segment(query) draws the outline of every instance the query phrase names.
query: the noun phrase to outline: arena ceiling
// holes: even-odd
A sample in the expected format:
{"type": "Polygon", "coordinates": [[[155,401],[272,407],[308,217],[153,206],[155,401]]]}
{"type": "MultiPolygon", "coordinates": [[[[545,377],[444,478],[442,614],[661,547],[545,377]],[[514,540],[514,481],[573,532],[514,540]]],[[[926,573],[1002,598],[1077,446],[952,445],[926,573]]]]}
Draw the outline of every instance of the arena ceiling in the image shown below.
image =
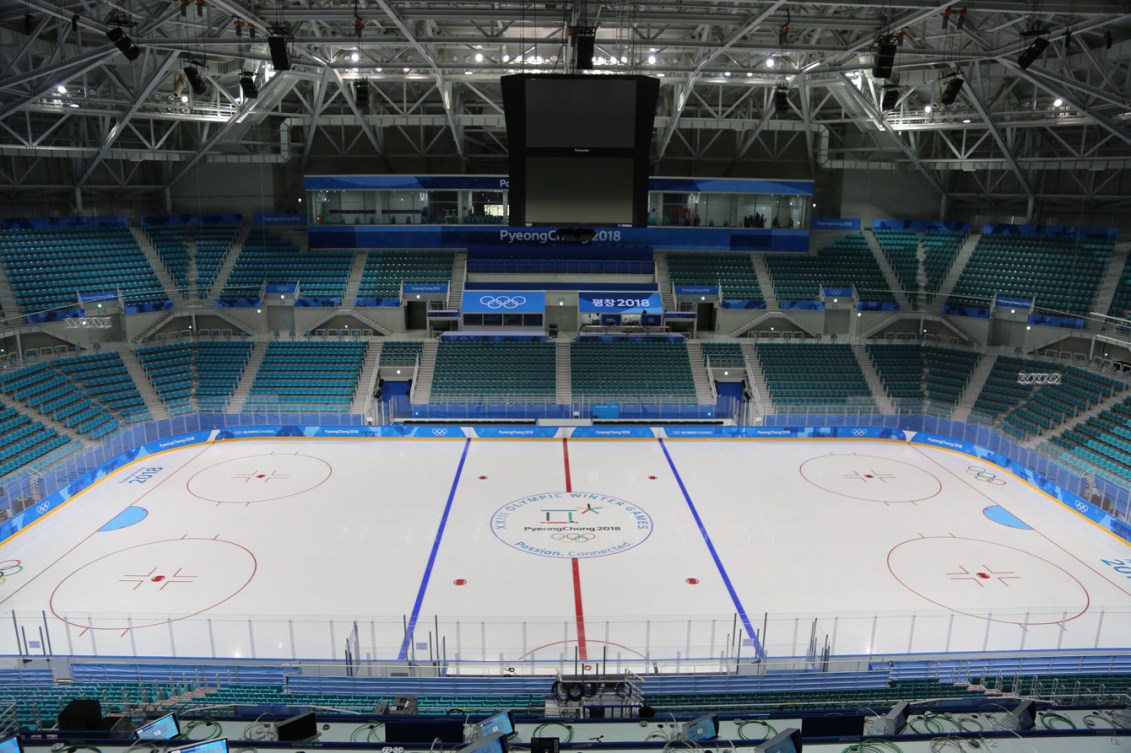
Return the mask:
{"type": "Polygon", "coordinates": [[[1035,206],[1120,211],[1131,205],[1131,185],[1122,175],[1131,162],[1131,5],[1125,0],[898,0],[864,3],[707,0],[653,2],[374,0],[9,0],[0,11],[0,191],[12,196],[65,194],[80,209],[83,196],[159,194],[204,161],[279,165],[300,175],[306,172],[506,172],[506,140],[498,77],[509,72],[570,70],[570,28],[596,28],[595,69],[663,77],[652,155],[656,174],[817,176],[827,170],[860,169],[917,172],[953,206],[998,200],[1032,216],[1035,206]],[[872,76],[873,46],[885,35],[898,43],[891,81],[872,76]],[[270,32],[286,35],[291,69],[275,71],[266,38],[270,32]],[[132,63],[107,36],[119,28],[141,51],[132,63]],[[1026,69],[1018,58],[1039,38],[1050,44],[1026,69]],[[180,74],[195,67],[205,87],[196,93],[180,74]],[[948,85],[957,78],[965,82],[951,105],[941,101],[948,85]],[[776,112],[774,94],[788,88],[788,112],[776,112]],[[882,110],[885,85],[895,85],[893,109],[882,110]],[[241,95],[240,74],[257,89],[255,99],[241,95]]]}

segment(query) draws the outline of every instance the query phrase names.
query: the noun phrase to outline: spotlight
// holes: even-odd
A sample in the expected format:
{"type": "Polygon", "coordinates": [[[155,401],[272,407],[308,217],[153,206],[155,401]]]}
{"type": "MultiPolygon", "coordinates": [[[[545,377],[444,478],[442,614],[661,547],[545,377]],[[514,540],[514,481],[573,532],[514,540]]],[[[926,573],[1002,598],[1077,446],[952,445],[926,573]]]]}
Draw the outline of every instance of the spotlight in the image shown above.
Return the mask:
{"type": "Polygon", "coordinates": [[[1058,108],[1063,106],[1064,102],[1062,98],[1057,97],[1053,102],[1053,106],[1058,108]]]}
{"type": "Polygon", "coordinates": [[[355,82],[355,101],[359,110],[364,111],[368,109],[369,103],[369,87],[367,79],[362,79],[355,82]]]}
{"type": "Polygon", "coordinates": [[[887,35],[878,39],[873,47],[874,58],[873,65],[873,77],[877,79],[891,79],[897,46],[895,38],[887,35]]]}
{"type": "Polygon", "coordinates": [[[258,90],[255,83],[254,73],[246,71],[240,73],[239,80],[240,88],[245,99],[256,99],[258,96],[258,90]]]}
{"type": "Polygon", "coordinates": [[[953,105],[964,84],[963,78],[954,78],[946,86],[940,98],[941,103],[946,106],[953,105]]]}
{"type": "Polygon", "coordinates": [[[199,97],[205,95],[208,90],[208,82],[202,76],[196,67],[190,65],[183,69],[194,95],[199,97]]]}
{"type": "Polygon", "coordinates": [[[774,107],[777,115],[784,115],[788,114],[790,110],[789,105],[789,90],[786,88],[777,88],[774,93],[774,107]]]}
{"type": "Polygon", "coordinates": [[[886,112],[891,111],[897,106],[900,94],[899,87],[888,86],[883,89],[881,104],[881,111],[886,112]]]}
{"type": "Polygon", "coordinates": [[[142,49],[136,45],[120,27],[112,27],[106,31],[107,36],[110,40],[128,60],[133,61],[139,57],[142,49]]]}
{"type": "Polygon", "coordinates": [[[1050,44],[1047,39],[1038,37],[1032,43],[1019,57],[1018,64],[1022,70],[1028,69],[1044,52],[1050,44]]]}

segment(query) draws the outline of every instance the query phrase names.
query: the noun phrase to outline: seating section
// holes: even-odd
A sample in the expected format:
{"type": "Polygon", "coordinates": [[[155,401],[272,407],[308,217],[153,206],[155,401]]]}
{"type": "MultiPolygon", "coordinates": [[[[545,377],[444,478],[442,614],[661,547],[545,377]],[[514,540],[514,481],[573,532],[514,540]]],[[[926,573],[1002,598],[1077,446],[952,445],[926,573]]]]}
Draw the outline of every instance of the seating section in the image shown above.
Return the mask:
{"type": "Polygon", "coordinates": [[[365,264],[358,293],[358,298],[399,298],[401,294],[401,283],[427,284],[432,283],[450,284],[454,257],[452,252],[435,252],[390,250],[390,251],[369,251],[365,264]]]}
{"type": "Polygon", "coordinates": [[[571,344],[571,369],[572,391],[576,399],[595,401],[604,400],[616,400],[626,402],[685,403],[695,401],[696,395],[686,344],[682,342],[619,341],[609,342],[578,340],[571,344]]]}
{"type": "Polygon", "coordinates": [[[751,256],[747,254],[729,253],[668,253],[666,257],[671,282],[675,285],[719,285],[724,300],[743,300],[760,301],[764,299],[751,256]]]}
{"type": "Polygon", "coordinates": [[[854,287],[859,301],[888,302],[896,300],[864,236],[852,233],[813,254],[767,254],[766,261],[777,297],[782,301],[820,300],[821,287],[854,287]]]}
{"type": "Polygon", "coordinates": [[[263,228],[256,227],[251,230],[220,296],[225,299],[258,297],[264,284],[298,284],[301,296],[342,299],[355,255],[350,251],[303,252],[288,241],[263,228]]]}
{"type": "Polygon", "coordinates": [[[338,411],[348,410],[354,397],[368,346],[364,341],[348,342],[274,342],[269,344],[249,392],[244,411],[271,410],[315,410],[338,411]]]}
{"type": "Polygon", "coordinates": [[[1011,410],[1001,419],[1001,427],[1004,432],[1020,439],[1026,439],[1034,435],[1051,430],[1065,421],[1124,390],[1125,386],[1122,382],[1075,368],[1053,363],[1024,360],[1019,370],[1028,373],[1060,373],[1060,382],[1053,384],[1039,384],[1032,390],[1030,399],[1011,410]]]}
{"type": "Polygon", "coordinates": [[[758,344],[756,348],[771,399],[778,408],[789,407],[803,408],[808,407],[842,406],[846,408],[869,410],[875,410],[874,398],[850,346],[829,344],[758,344]]]}
{"type": "Polygon", "coordinates": [[[136,354],[156,392],[169,412],[174,415],[195,410],[222,411],[226,409],[251,355],[254,344],[247,342],[199,342],[190,344],[162,345],[138,349],[136,354]]]}
{"type": "Polygon", "coordinates": [[[966,241],[967,234],[950,232],[933,231],[924,233],[922,241],[923,255],[923,264],[926,280],[926,302],[930,303],[934,299],[944,280],[950,272],[954,262],[966,241]]]}
{"type": "Polygon", "coordinates": [[[151,419],[149,411],[119,353],[104,353],[63,359],[53,362],[64,374],[81,387],[84,392],[129,422],[151,419]]]}
{"type": "Polygon", "coordinates": [[[70,442],[70,438],[30,418],[11,407],[0,403],[0,476],[6,475],[70,442]]]}
{"type": "Polygon", "coordinates": [[[193,229],[195,276],[195,282],[198,298],[205,299],[213,294],[212,287],[219,271],[225,262],[239,232],[240,226],[235,224],[199,226],[193,229]]]}
{"type": "Polygon", "coordinates": [[[125,303],[158,302],[168,298],[142,250],[128,228],[103,228],[99,229],[0,230],[0,255],[6,267],[13,291],[23,313],[27,314],[52,309],[72,309],[77,307],[76,292],[83,293],[119,290],[125,303]]]}
{"type": "Polygon", "coordinates": [[[82,356],[43,363],[17,370],[0,378],[0,392],[51,418],[77,433],[93,440],[102,438],[121,427],[121,417],[136,421],[149,416],[144,404],[117,353],[94,356],[82,356]]]}
{"type": "Polygon", "coordinates": [[[908,230],[884,229],[875,229],[874,235],[878,244],[886,257],[909,301],[913,307],[917,305],[920,291],[919,274],[919,253],[920,239],[916,232],[908,230]]]}
{"type": "Polygon", "coordinates": [[[189,228],[176,226],[153,226],[145,228],[145,232],[181,295],[187,298],[189,293],[189,267],[188,236],[189,228]]]}
{"type": "Polygon", "coordinates": [[[999,355],[971,411],[969,421],[990,424],[994,423],[999,417],[1029,398],[1034,387],[1032,384],[1022,384],[1018,382],[1018,373],[1026,369],[1024,359],[1003,356],[999,355]]]}
{"type": "Polygon", "coordinates": [[[1131,481],[1131,397],[1061,434],[1052,437],[1050,442],[1066,451],[1065,461],[1082,471],[1099,470],[1126,482],[1131,481]]]}
{"type": "Polygon", "coordinates": [[[411,340],[385,340],[382,344],[380,359],[381,365],[413,364],[422,352],[423,342],[411,340]]]}
{"type": "Polygon", "coordinates": [[[1039,307],[1084,316],[1092,310],[1092,304],[1113,249],[1112,241],[1104,239],[1082,239],[995,235],[983,235],[979,240],[949,299],[951,305],[988,307],[996,294],[1034,299],[1039,307]]]}
{"type": "Polygon", "coordinates": [[[477,402],[481,400],[504,403],[509,397],[523,402],[537,401],[554,402],[556,392],[555,343],[534,341],[498,342],[460,339],[440,340],[431,390],[431,402],[477,402]]]}
{"type": "Polygon", "coordinates": [[[1110,316],[1126,320],[1131,314],[1131,256],[1129,256],[1122,269],[1119,281],[1108,312],[1110,316]]]}
{"type": "Polygon", "coordinates": [[[745,361],[744,356],[740,343],[720,341],[718,342],[701,342],[701,349],[709,359],[712,367],[745,367],[745,361]]]}
{"type": "Polygon", "coordinates": [[[929,414],[947,416],[951,413],[981,357],[977,352],[956,350],[910,344],[868,344],[866,349],[873,366],[883,382],[886,393],[901,412],[923,411],[929,414]]]}

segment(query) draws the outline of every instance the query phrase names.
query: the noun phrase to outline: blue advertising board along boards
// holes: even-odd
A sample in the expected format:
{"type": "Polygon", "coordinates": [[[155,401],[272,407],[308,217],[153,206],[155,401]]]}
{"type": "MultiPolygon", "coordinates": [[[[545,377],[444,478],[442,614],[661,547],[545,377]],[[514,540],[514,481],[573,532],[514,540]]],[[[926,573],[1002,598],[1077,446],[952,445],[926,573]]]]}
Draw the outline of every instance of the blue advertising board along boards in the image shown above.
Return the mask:
{"type": "Polygon", "coordinates": [[[491,291],[481,290],[464,292],[461,304],[461,312],[465,314],[470,313],[493,314],[518,313],[545,313],[545,291],[524,291],[502,290],[491,291]]]}
{"type": "Polygon", "coordinates": [[[664,308],[659,291],[643,292],[635,292],[579,291],[579,311],[583,313],[625,313],[660,312],[664,308]]]}

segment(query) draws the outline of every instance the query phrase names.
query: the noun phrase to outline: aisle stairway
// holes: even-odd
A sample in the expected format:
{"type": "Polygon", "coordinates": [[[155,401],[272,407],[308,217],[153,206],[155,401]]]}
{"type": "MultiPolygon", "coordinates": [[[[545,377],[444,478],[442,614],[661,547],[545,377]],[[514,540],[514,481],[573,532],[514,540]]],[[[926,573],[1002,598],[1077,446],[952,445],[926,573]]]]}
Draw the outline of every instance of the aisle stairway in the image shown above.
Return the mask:
{"type": "Polygon", "coordinates": [[[556,403],[560,405],[567,405],[572,403],[571,358],[571,343],[567,340],[556,340],[555,362],[556,382],[556,403]]]}
{"type": "Polygon", "coordinates": [[[997,356],[987,353],[982,358],[972,374],[968,383],[957,403],[951,418],[957,421],[967,421],[974,405],[982,391],[991,372],[997,360],[997,356]]]}
{"type": "Polygon", "coordinates": [[[355,253],[341,302],[342,306],[353,306],[358,296],[358,292],[368,257],[367,251],[359,251],[355,253]]]}
{"type": "Polygon", "coordinates": [[[181,294],[177,285],[144,230],[138,226],[131,225],[130,230],[138,245],[144,253],[147,260],[161,284],[167,298],[173,301],[183,300],[187,297],[181,294]]]}
{"type": "Polygon", "coordinates": [[[700,341],[690,340],[686,342],[697,401],[698,405],[714,405],[717,399],[717,393],[707,369],[700,341]]]}
{"type": "Polygon", "coordinates": [[[970,259],[977,243],[981,238],[981,234],[971,233],[967,238],[936,294],[936,300],[945,301],[951,295],[958,280],[970,259]]]}
{"type": "Polygon", "coordinates": [[[467,275],[467,252],[461,251],[454,254],[452,271],[446,305],[449,310],[456,310],[460,308],[467,275]]]}
{"type": "Polygon", "coordinates": [[[852,344],[852,351],[871,391],[874,399],[882,414],[894,414],[896,410],[884,387],[882,380],[874,367],[866,350],[866,346],[862,344],[852,344]]]}
{"type": "Polygon", "coordinates": [[[379,373],[379,364],[383,341],[376,340],[369,342],[364,363],[358,381],[357,390],[353,399],[350,412],[356,414],[365,414],[368,405],[374,394],[379,373]]]}
{"type": "Polygon", "coordinates": [[[424,340],[420,358],[420,367],[413,385],[411,395],[413,404],[425,404],[430,402],[438,348],[438,342],[434,340],[424,340]]]}
{"type": "Polygon", "coordinates": [[[132,349],[124,347],[118,350],[119,354],[126,369],[134,383],[153,419],[162,419],[169,418],[168,410],[157,394],[148,376],[138,360],[132,349]]]}
{"type": "Polygon", "coordinates": [[[255,343],[250,356],[229,403],[227,413],[237,413],[241,412],[248,399],[252,385],[265,355],[268,343],[260,341],[255,343]]]}
{"type": "Polygon", "coordinates": [[[211,289],[214,294],[218,295],[223,290],[242,251],[243,246],[250,234],[253,226],[250,221],[245,220],[238,231],[229,251],[215,277],[211,289]]]}
{"type": "Polygon", "coordinates": [[[658,250],[653,255],[655,281],[661,296],[661,300],[665,311],[675,311],[679,309],[673,294],[666,253],[658,250]]]}
{"type": "Polygon", "coordinates": [[[775,409],[754,342],[748,339],[741,342],[741,346],[747,367],[747,380],[753,388],[755,402],[759,403],[759,407],[763,415],[775,413],[775,409]]]}
{"type": "Polygon", "coordinates": [[[902,311],[910,311],[912,308],[903,285],[894,271],[886,255],[880,246],[874,232],[869,231],[863,234],[889,288],[893,294],[902,311]]]}

